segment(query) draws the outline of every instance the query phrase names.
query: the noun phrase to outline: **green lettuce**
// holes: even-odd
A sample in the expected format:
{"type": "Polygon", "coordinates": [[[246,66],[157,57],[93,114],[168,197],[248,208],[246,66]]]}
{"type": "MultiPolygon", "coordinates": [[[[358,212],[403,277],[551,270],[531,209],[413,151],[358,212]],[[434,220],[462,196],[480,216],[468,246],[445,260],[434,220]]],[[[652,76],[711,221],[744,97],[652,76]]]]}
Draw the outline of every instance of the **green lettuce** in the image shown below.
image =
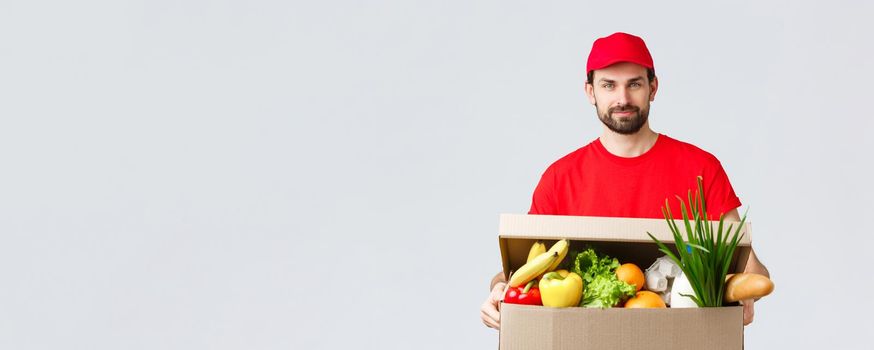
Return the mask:
{"type": "Polygon", "coordinates": [[[591,307],[608,308],[616,305],[624,299],[634,296],[635,292],[635,287],[618,279],[615,274],[615,271],[620,265],[617,259],[606,256],[599,257],[592,248],[590,248],[576,255],[572,270],[576,273],[580,275],[584,281],[584,294],[580,306],[585,307],[591,307]]]}

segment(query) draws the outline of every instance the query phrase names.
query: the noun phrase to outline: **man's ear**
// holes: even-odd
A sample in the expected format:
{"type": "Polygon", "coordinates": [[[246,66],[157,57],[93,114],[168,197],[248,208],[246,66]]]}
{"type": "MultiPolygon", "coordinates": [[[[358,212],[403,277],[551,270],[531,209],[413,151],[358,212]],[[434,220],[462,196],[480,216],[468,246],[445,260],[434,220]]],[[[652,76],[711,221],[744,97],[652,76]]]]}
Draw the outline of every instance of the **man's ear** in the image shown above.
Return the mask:
{"type": "Polygon", "coordinates": [[[586,94],[589,100],[590,104],[595,105],[596,105],[596,101],[594,95],[594,85],[587,82],[585,84],[585,88],[586,94]]]}
{"type": "Polygon", "coordinates": [[[654,101],[658,88],[658,79],[657,77],[653,77],[653,79],[650,83],[651,91],[649,98],[650,102],[654,101]]]}

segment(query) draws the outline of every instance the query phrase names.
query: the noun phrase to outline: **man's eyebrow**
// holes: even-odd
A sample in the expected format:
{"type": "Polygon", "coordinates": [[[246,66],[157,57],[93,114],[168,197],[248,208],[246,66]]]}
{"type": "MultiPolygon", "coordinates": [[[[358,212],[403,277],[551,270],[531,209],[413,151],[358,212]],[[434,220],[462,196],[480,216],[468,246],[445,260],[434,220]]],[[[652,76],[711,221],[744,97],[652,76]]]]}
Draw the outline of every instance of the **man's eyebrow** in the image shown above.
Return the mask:
{"type": "MultiPolygon", "coordinates": [[[[642,76],[637,76],[637,77],[629,79],[628,82],[637,82],[642,80],[645,78],[642,76]]],[[[613,83],[615,84],[616,82],[615,80],[604,78],[600,78],[598,81],[600,82],[613,83]]]]}

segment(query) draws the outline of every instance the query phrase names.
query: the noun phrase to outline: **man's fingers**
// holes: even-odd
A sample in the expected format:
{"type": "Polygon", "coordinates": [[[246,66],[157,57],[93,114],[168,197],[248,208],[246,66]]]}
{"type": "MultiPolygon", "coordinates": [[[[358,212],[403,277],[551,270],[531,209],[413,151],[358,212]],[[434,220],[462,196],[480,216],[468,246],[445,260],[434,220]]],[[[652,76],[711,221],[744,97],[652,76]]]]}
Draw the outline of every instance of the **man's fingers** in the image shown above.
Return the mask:
{"type": "Polygon", "coordinates": [[[748,325],[752,323],[754,318],[754,300],[752,299],[742,300],[741,302],[743,306],[743,320],[744,326],[748,325]]]}
{"type": "Polygon", "coordinates": [[[481,309],[481,317],[485,325],[492,328],[497,329],[499,328],[499,320],[500,316],[498,314],[497,320],[492,314],[488,313],[484,308],[482,311],[481,309]]]}
{"type": "Polygon", "coordinates": [[[500,299],[504,289],[505,283],[497,283],[493,288],[487,300],[481,305],[481,319],[486,326],[496,329],[500,329],[500,314],[499,310],[500,304],[500,299]]]}
{"type": "Polygon", "coordinates": [[[498,310],[496,309],[495,305],[489,302],[482,304],[482,306],[481,311],[483,315],[492,320],[499,322],[500,318],[500,314],[498,310]]]}
{"type": "Polygon", "coordinates": [[[489,317],[484,313],[481,313],[481,317],[485,325],[491,328],[498,329],[499,329],[499,324],[494,320],[489,317]]]}

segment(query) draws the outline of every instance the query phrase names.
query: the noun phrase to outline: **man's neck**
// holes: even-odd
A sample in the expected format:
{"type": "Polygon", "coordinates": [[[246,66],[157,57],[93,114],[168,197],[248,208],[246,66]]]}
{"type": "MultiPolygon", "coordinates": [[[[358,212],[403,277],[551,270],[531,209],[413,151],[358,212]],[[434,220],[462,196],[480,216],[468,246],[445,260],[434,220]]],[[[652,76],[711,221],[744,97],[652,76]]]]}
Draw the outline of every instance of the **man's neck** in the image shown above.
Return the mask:
{"type": "Polygon", "coordinates": [[[599,139],[608,152],[617,156],[629,158],[639,156],[650,150],[656,142],[658,134],[654,132],[646,125],[637,133],[629,135],[624,135],[611,131],[605,127],[603,132],[599,139]]]}

